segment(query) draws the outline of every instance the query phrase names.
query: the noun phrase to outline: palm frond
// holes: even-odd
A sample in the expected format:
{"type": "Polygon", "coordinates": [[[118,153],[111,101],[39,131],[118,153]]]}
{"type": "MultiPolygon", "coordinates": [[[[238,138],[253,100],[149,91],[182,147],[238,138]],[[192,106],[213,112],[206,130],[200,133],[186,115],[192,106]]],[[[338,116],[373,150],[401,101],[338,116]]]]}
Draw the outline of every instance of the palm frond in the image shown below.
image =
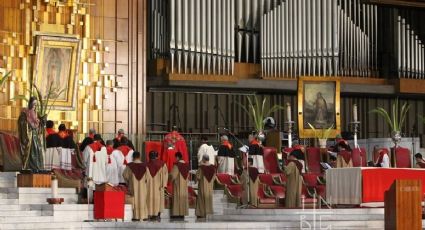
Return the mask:
{"type": "Polygon", "coordinates": [[[0,89],[6,81],[12,74],[13,70],[10,70],[12,71],[8,71],[1,79],[0,77],[0,89]]]}
{"type": "Polygon", "coordinates": [[[395,130],[394,129],[393,121],[392,121],[390,116],[387,111],[383,108],[382,107],[378,107],[378,108],[373,109],[369,112],[372,113],[376,113],[384,118],[385,122],[390,126],[391,130],[395,130]]]}
{"type": "Polygon", "coordinates": [[[376,113],[384,118],[384,119],[389,126],[392,131],[401,131],[404,125],[406,120],[407,114],[410,108],[410,104],[404,103],[400,111],[399,108],[399,99],[397,98],[391,106],[391,117],[387,110],[381,107],[378,107],[369,111],[372,113],[376,113]]]}

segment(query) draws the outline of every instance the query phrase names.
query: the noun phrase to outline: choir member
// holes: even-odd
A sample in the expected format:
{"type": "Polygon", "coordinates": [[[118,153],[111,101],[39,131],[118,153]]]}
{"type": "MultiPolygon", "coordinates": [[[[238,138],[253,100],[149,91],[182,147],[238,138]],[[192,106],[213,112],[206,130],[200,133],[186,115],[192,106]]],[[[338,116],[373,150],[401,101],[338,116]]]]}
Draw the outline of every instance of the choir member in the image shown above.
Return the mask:
{"type": "Polygon", "coordinates": [[[64,124],[62,127],[62,123],[59,128],[65,129],[64,131],[60,129],[59,133],[58,133],[61,138],[61,142],[60,161],[60,168],[66,170],[72,170],[73,166],[72,165],[72,157],[75,153],[77,149],[77,146],[73,138],[73,134],[71,130],[66,130],[66,128],[64,124]]]}
{"type": "Polygon", "coordinates": [[[350,151],[351,153],[351,149],[347,141],[341,138],[338,142],[333,151],[337,153],[337,168],[340,168],[353,167],[352,157],[350,151]]]}
{"type": "Polygon", "coordinates": [[[301,173],[303,165],[297,160],[295,151],[296,150],[292,151],[288,157],[288,163],[285,168],[284,170],[287,177],[286,187],[285,206],[285,207],[290,208],[300,207],[301,205],[301,198],[302,180],[301,173]]]}
{"type": "Polygon", "coordinates": [[[89,129],[89,133],[87,137],[84,138],[80,145],[80,151],[83,152],[85,150],[86,146],[93,143],[94,141],[94,135],[96,134],[96,130],[94,129],[89,129]]]}
{"type": "Polygon", "coordinates": [[[113,141],[111,140],[107,140],[106,145],[107,158],[106,173],[107,182],[115,186],[119,184],[119,174],[118,163],[112,154],[114,150],[113,147],[113,141]]]}
{"type": "Polygon", "coordinates": [[[201,145],[199,148],[197,158],[198,156],[198,162],[200,166],[202,163],[202,159],[204,155],[208,155],[209,157],[209,162],[211,165],[215,165],[216,163],[216,158],[217,152],[218,151],[214,150],[213,146],[208,144],[208,139],[206,136],[202,136],[201,139],[201,145]]]}
{"type": "Polygon", "coordinates": [[[93,143],[87,146],[83,152],[83,155],[86,168],[85,172],[86,176],[90,177],[96,184],[104,183],[107,181],[106,176],[106,171],[107,157],[108,159],[106,148],[103,144],[104,143],[102,139],[100,134],[95,134],[93,139],[94,141],[93,143]]]}
{"type": "Polygon", "coordinates": [[[416,164],[416,168],[425,168],[425,160],[423,158],[421,153],[417,153],[416,155],[415,153],[416,164]]]}
{"type": "Polygon", "coordinates": [[[120,146],[115,149],[112,153],[113,158],[114,158],[117,163],[118,167],[119,181],[121,184],[125,184],[124,177],[123,179],[122,174],[127,164],[132,162],[134,151],[128,145],[128,139],[125,137],[121,137],[120,142],[120,146]]]}
{"type": "Polygon", "coordinates": [[[168,170],[171,171],[174,164],[176,162],[175,155],[176,151],[181,153],[184,161],[188,163],[189,159],[186,143],[185,140],[182,135],[180,135],[178,131],[176,126],[173,126],[171,132],[165,135],[163,142],[163,146],[162,150],[161,159],[165,162],[166,162],[168,170]]]}
{"type": "Polygon", "coordinates": [[[119,129],[117,133],[117,134],[116,138],[113,139],[114,145],[113,144],[114,149],[115,149],[122,145],[122,141],[121,139],[125,137],[127,141],[126,145],[128,146],[133,150],[135,149],[133,143],[126,137],[125,136],[124,130],[123,129],[119,129]]]}
{"type": "Polygon", "coordinates": [[[235,153],[232,145],[229,141],[227,136],[223,135],[222,137],[221,135],[221,144],[219,147],[217,156],[218,166],[218,173],[225,173],[233,175],[234,173],[234,163],[235,153]]]}
{"type": "Polygon", "coordinates": [[[54,129],[54,122],[52,120],[48,120],[47,122],[46,120],[46,137],[47,137],[52,134],[56,134],[56,131],[54,129]]]}
{"type": "Polygon", "coordinates": [[[44,160],[44,168],[47,170],[51,170],[56,168],[60,168],[60,158],[61,140],[59,136],[53,129],[53,122],[51,121],[47,121],[46,126],[46,148],[44,160]]]}
{"type": "Polygon", "coordinates": [[[168,170],[166,164],[158,158],[158,153],[155,151],[150,151],[149,154],[150,161],[147,164],[148,170],[150,175],[152,179],[150,181],[148,185],[149,192],[148,203],[148,214],[151,220],[160,220],[160,215],[164,208],[165,196],[165,190],[167,185],[168,179],[168,170]]]}
{"type": "Polygon", "coordinates": [[[171,215],[173,217],[179,218],[183,218],[188,215],[189,204],[188,201],[188,186],[189,166],[183,159],[182,153],[178,152],[175,155],[176,162],[173,167],[169,176],[169,181],[170,179],[173,189],[171,215]]]}
{"type": "Polygon", "coordinates": [[[253,135],[249,135],[248,141],[249,139],[249,146],[248,144],[249,149],[248,151],[249,155],[253,160],[253,166],[257,168],[260,173],[264,173],[264,166],[263,155],[263,151],[262,147],[255,136],[253,135]]]}
{"type": "Polygon", "coordinates": [[[305,161],[305,156],[303,151],[301,147],[298,146],[293,148],[295,149],[289,154],[293,154],[293,155],[297,161],[298,162],[301,164],[301,173],[305,173],[306,172],[305,161]]]}
{"type": "Polygon", "coordinates": [[[383,148],[378,150],[379,156],[376,162],[375,161],[375,166],[378,167],[386,168],[390,168],[390,161],[388,153],[388,150],[385,148],[383,148]]]}
{"type": "Polygon", "coordinates": [[[258,197],[259,181],[259,176],[258,178],[259,173],[258,169],[253,165],[254,160],[252,158],[248,158],[248,161],[249,167],[244,169],[242,176],[243,190],[244,190],[242,198],[242,203],[244,204],[248,204],[253,206],[258,207],[258,197]],[[249,196],[249,201],[248,199],[249,196]]]}
{"type": "Polygon", "coordinates": [[[210,163],[209,155],[206,154],[202,156],[202,160],[200,165],[196,173],[196,177],[198,182],[198,193],[196,201],[196,208],[195,213],[198,218],[205,218],[207,214],[213,214],[213,195],[214,193],[213,188],[216,175],[216,167],[210,163]]]}
{"type": "Polygon", "coordinates": [[[151,178],[147,170],[147,165],[141,161],[141,156],[139,152],[133,152],[133,161],[127,165],[122,175],[125,181],[128,186],[128,193],[130,197],[130,200],[133,206],[133,220],[138,221],[143,220],[147,220],[148,216],[148,185],[150,182],[151,178]]]}

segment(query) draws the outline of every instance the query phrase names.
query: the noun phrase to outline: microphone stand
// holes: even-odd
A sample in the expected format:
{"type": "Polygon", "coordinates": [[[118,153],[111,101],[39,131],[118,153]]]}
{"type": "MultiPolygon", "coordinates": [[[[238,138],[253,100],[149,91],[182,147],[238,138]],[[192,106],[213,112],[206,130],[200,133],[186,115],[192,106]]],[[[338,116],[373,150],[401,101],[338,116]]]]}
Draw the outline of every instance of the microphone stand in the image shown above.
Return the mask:
{"type": "MultiPolygon", "coordinates": [[[[255,206],[251,205],[250,194],[250,185],[249,166],[249,160],[248,162],[249,154],[249,147],[246,153],[246,162],[245,162],[247,166],[246,171],[247,178],[246,179],[247,196],[247,204],[241,204],[241,205],[236,208],[238,209],[242,209],[251,208],[255,206]]],[[[244,146],[243,142],[233,134],[230,130],[226,129],[225,129],[228,133],[231,136],[242,146],[244,146]]]]}

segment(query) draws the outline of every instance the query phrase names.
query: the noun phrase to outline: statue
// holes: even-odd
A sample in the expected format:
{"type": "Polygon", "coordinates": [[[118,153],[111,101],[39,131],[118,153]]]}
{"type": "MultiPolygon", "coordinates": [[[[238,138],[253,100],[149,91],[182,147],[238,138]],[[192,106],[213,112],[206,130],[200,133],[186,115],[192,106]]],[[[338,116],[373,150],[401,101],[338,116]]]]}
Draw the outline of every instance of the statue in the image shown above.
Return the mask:
{"type": "Polygon", "coordinates": [[[23,170],[30,170],[33,172],[38,172],[44,170],[43,157],[43,149],[42,142],[41,138],[44,138],[43,133],[43,118],[39,118],[36,111],[37,103],[38,103],[35,97],[30,97],[27,108],[22,109],[21,113],[18,119],[18,127],[20,143],[21,147],[22,167],[23,170]]]}
{"type": "Polygon", "coordinates": [[[327,122],[327,112],[328,114],[327,103],[325,99],[324,99],[321,92],[319,92],[318,91],[317,96],[315,103],[315,123],[320,125],[321,124],[326,124],[327,122]]]}

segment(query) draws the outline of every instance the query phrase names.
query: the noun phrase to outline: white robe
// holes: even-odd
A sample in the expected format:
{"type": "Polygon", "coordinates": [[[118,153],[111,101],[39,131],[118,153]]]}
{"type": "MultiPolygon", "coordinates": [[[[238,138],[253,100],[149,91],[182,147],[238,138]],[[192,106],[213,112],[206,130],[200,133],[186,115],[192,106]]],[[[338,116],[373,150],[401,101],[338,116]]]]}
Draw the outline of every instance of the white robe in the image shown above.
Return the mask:
{"type": "Polygon", "coordinates": [[[107,152],[105,147],[102,147],[101,150],[94,153],[90,147],[91,146],[87,146],[84,151],[83,153],[84,161],[86,165],[86,174],[87,176],[92,178],[94,182],[94,183],[99,184],[107,182],[106,175],[106,167],[108,156],[107,157],[107,152]],[[94,155],[96,159],[96,162],[94,162],[94,155]]]}
{"type": "Polygon", "coordinates": [[[384,154],[381,165],[382,168],[390,168],[390,160],[388,154],[384,154]]]}
{"type": "Polygon", "coordinates": [[[220,173],[224,173],[232,175],[234,174],[234,158],[228,157],[218,156],[217,159],[218,163],[218,167],[217,172],[220,173]]]}
{"type": "Polygon", "coordinates": [[[112,153],[109,157],[110,157],[111,163],[108,163],[108,156],[107,155],[106,173],[107,182],[114,185],[115,186],[119,184],[119,171],[117,162],[113,156],[112,153]]]}
{"type": "Polygon", "coordinates": [[[215,165],[215,158],[217,155],[217,151],[215,151],[212,145],[209,145],[204,143],[199,147],[198,154],[198,161],[199,165],[201,164],[203,155],[208,155],[209,157],[209,163],[213,165],[215,165]]]}
{"type": "Polygon", "coordinates": [[[261,155],[250,155],[250,156],[253,160],[253,167],[257,168],[259,172],[260,173],[264,173],[265,167],[264,169],[264,165],[263,156],[261,155]]]}
{"type": "Polygon", "coordinates": [[[133,161],[133,152],[135,151],[131,150],[129,151],[126,157],[124,157],[123,153],[119,150],[117,149],[113,151],[111,155],[112,155],[117,164],[118,173],[119,183],[125,183],[125,181],[122,175],[126,166],[124,163],[124,159],[126,159],[127,163],[127,164],[133,161]]]}
{"type": "Polygon", "coordinates": [[[55,169],[56,168],[60,168],[60,163],[59,156],[61,149],[61,147],[53,147],[49,148],[46,148],[44,160],[44,168],[47,170],[55,169]]]}
{"type": "Polygon", "coordinates": [[[72,155],[74,155],[74,149],[66,148],[61,148],[60,155],[60,168],[66,170],[72,170],[72,155]]]}

